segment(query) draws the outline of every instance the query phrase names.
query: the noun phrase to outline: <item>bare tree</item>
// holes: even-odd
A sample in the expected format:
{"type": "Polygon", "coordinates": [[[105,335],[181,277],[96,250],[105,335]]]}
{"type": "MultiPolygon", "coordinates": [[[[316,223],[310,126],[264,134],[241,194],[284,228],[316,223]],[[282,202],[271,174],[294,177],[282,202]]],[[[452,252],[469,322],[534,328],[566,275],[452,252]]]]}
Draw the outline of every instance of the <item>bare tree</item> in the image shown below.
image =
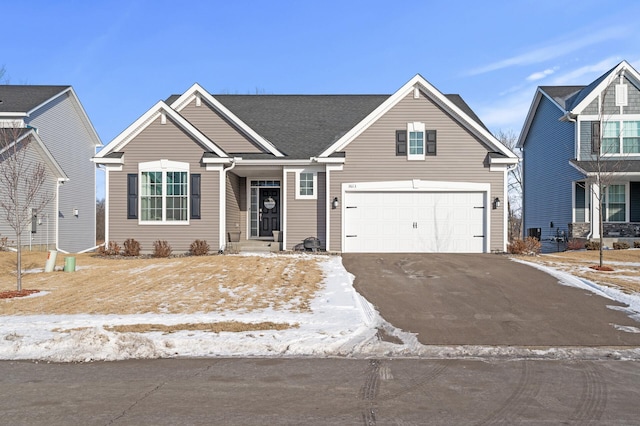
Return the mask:
{"type": "Polygon", "coordinates": [[[34,215],[38,215],[53,198],[53,194],[43,190],[46,178],[46,170],[43,164],[33,160],[31,154],[32,134],[30,129],[16,126],[16,127],[0,127],[0,206],[4,212],[6,223],[15,232],[17,248],[17,261],[16,265],[17,279],[17,290],[22,291],[22,271],[21,266],[22,256],[22,237],[23,233],[31,223],[34,215]]]}
{"type": "MultiPolygon", "coordinates": [[[[521,237],[522,211],[523,175],[522,162],[520,162],[508,171],[508,229],[510,241],[517,237],[521,237]]],[[[499,130],[496,135],[498,140],[516,154],[518,136],[511,130],[505,131],[499,130]]]]}
{"type": "Polygon", "coordinates": [[[591,141],[592,160],[588,162],[590,174],[591,192],[598,207],[599,251],[599,265],[601,269],[604,263],[604,245],[603,241],[604,227],[603,203],[606,199],[607,188],[614,184],[621,174],[625,172],[626,166],[624,161],[627,156],[624,152],[624,148],[620,148],[619,141],[624,129],[620,128],[614,133],[606,131],[607,121],[613,113],[607,113],[609,99],[613,97],[611,93],[613,84],[618,75],[614,74],[609,78],[607,86],[600,95],[598,105],[598,122],[591,122],[591,130],[592,134],[591,141]],[[618,146],[611,143],[604,143],[606,138],[618,139],[618,146]]]}

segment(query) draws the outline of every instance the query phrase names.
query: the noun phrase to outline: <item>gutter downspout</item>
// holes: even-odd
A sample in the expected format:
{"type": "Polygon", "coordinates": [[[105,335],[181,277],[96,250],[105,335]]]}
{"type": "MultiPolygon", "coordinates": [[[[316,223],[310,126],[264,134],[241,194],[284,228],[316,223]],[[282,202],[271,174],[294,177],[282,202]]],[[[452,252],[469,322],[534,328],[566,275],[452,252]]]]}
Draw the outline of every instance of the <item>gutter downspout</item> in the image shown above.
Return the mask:
{"type": "Polygon", "coordinates": [[[62,250],[59,246],[59,191],[60,187],[64,184],[64,181],[58,180],[56,187],[56,194],[55,211],[54,213],[56,218],[55,221],[55,245],[56,251],[61,252],[64,254],[69,254],[69,252],[62,250]]]}
{"type": "Polygon", "coordinates": [[[220,189],[220,197],[221,211],[219,231],[220,231],[219,244],[219,252],[222,253],[226,247],[226,240],[225,236],[226,232],[226,182],[227,172],[234,169],[237,163],[236,159],[235,157],[230,159],[231,165],[225,168],[223,164],[221,176],[220,189]],[[224,214],[224,219],[222,215],[222,214],[224,214]]]}

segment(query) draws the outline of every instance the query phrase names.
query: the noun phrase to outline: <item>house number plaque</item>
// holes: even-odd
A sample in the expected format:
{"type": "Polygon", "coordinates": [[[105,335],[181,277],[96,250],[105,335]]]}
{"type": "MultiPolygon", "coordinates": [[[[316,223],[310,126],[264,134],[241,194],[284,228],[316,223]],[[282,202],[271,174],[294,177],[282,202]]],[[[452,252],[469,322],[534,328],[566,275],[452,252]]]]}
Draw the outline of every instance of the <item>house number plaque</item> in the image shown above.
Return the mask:
{"type": "Polygon", "coordinates": [[[263,204],[265,208],[269,210],[273,209],[276,205],[276,204],[275,200],[271,197],[267,197],[269,198],[265,199],[263,204]]]}

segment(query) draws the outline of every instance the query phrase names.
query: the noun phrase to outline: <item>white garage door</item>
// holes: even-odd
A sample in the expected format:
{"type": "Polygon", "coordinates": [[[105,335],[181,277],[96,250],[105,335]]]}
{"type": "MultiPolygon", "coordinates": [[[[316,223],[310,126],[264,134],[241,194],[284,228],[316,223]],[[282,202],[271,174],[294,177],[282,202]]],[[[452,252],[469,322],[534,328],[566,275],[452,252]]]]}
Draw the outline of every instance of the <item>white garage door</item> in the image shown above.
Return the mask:
{"type": "Polygon", "coordinates": [[[477,253],[485,251],[485,192],[384,192],[345,192],[345,225],[344,252],[414,252],[477,253]]]}

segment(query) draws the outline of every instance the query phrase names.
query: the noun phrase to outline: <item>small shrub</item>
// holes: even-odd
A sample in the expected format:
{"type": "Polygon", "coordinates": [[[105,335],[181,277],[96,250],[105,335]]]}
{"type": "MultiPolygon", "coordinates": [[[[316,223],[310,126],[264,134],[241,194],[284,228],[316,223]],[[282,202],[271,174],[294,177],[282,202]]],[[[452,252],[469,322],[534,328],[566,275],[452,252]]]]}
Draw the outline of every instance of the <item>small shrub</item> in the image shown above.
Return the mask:
{"type": "Polygon", "coordinates": [[[634,241],[634,248],[640,248],[640,241],[634,241]]]}
{"type": "Polygon", "coordinates": [[[124,245],[123,255],[126,256],[138,256],[140,255],[141,247],[140,243],[137,240],[130,238],[124,242],[123,247],[124,245]]]}
{"type": "Polygon", "coordinates": [[[613,244],[613,248],[614,250],[618,250],[629,249],[630,247],[630,245],[626,242],[623,241],[619,242],[614,242],[613,244]]]}
{"type": "Polygon", "coordinates": [[[525,244],[523,240],[519,239],[513,239],[508,245],[508,252],[511,254],[523,254],[525,249],[525,244]]]}
{"type": "Polygon", "coordinates": [[[0,237],[0,251],[6,251],[8,246],[8,237],[0,237]]]}
{"type": "Polygon", "coordinates": [[[583,241],[575,239],[572,239],[567,242],[567,247],[566,245],[567,250],[579,250],[583,249],[585,245],[583,241]]]}
{"type": "Polygon", "coordinates": [[[201,256],[206,255],[209,253],[210,247],[206,241],[207,240],[198,240],[198,239],[191,243],[190,248],[190,254],[196,256],[201,256]]]}
{"type": "Polygon", "coordinates": [[[600,249],[600,245],[599,241],[596,241],[592,240],[585,243],[585,248],[588,250],[598,250],[600,249]]]}
{"type": "Polygon", "coordinates": [[[103,246],[99,247],[97,251],[99,255],[104,256],[116,256],[120,254],[120,246],[114,241],[108,241],[110,242],[104,244],[103,246]]]}
{"type": "Polygon", "coordinates": [[[508,252],[512,254],[516,254],[535,255],[539,254],[541,250],[541,244],[539,240],[533,237],[528,237],[524,240],[518,239],[513,240],[508,246],[508,252]]]}
{"type": "Polygon", "coordinates": [[[169,243],[165,240],[156,240],[153,244],[154,249],[153,254],[154,257],[160,257],[165,258],[170,256],[172,252],[172,249],[169,243]]]}

